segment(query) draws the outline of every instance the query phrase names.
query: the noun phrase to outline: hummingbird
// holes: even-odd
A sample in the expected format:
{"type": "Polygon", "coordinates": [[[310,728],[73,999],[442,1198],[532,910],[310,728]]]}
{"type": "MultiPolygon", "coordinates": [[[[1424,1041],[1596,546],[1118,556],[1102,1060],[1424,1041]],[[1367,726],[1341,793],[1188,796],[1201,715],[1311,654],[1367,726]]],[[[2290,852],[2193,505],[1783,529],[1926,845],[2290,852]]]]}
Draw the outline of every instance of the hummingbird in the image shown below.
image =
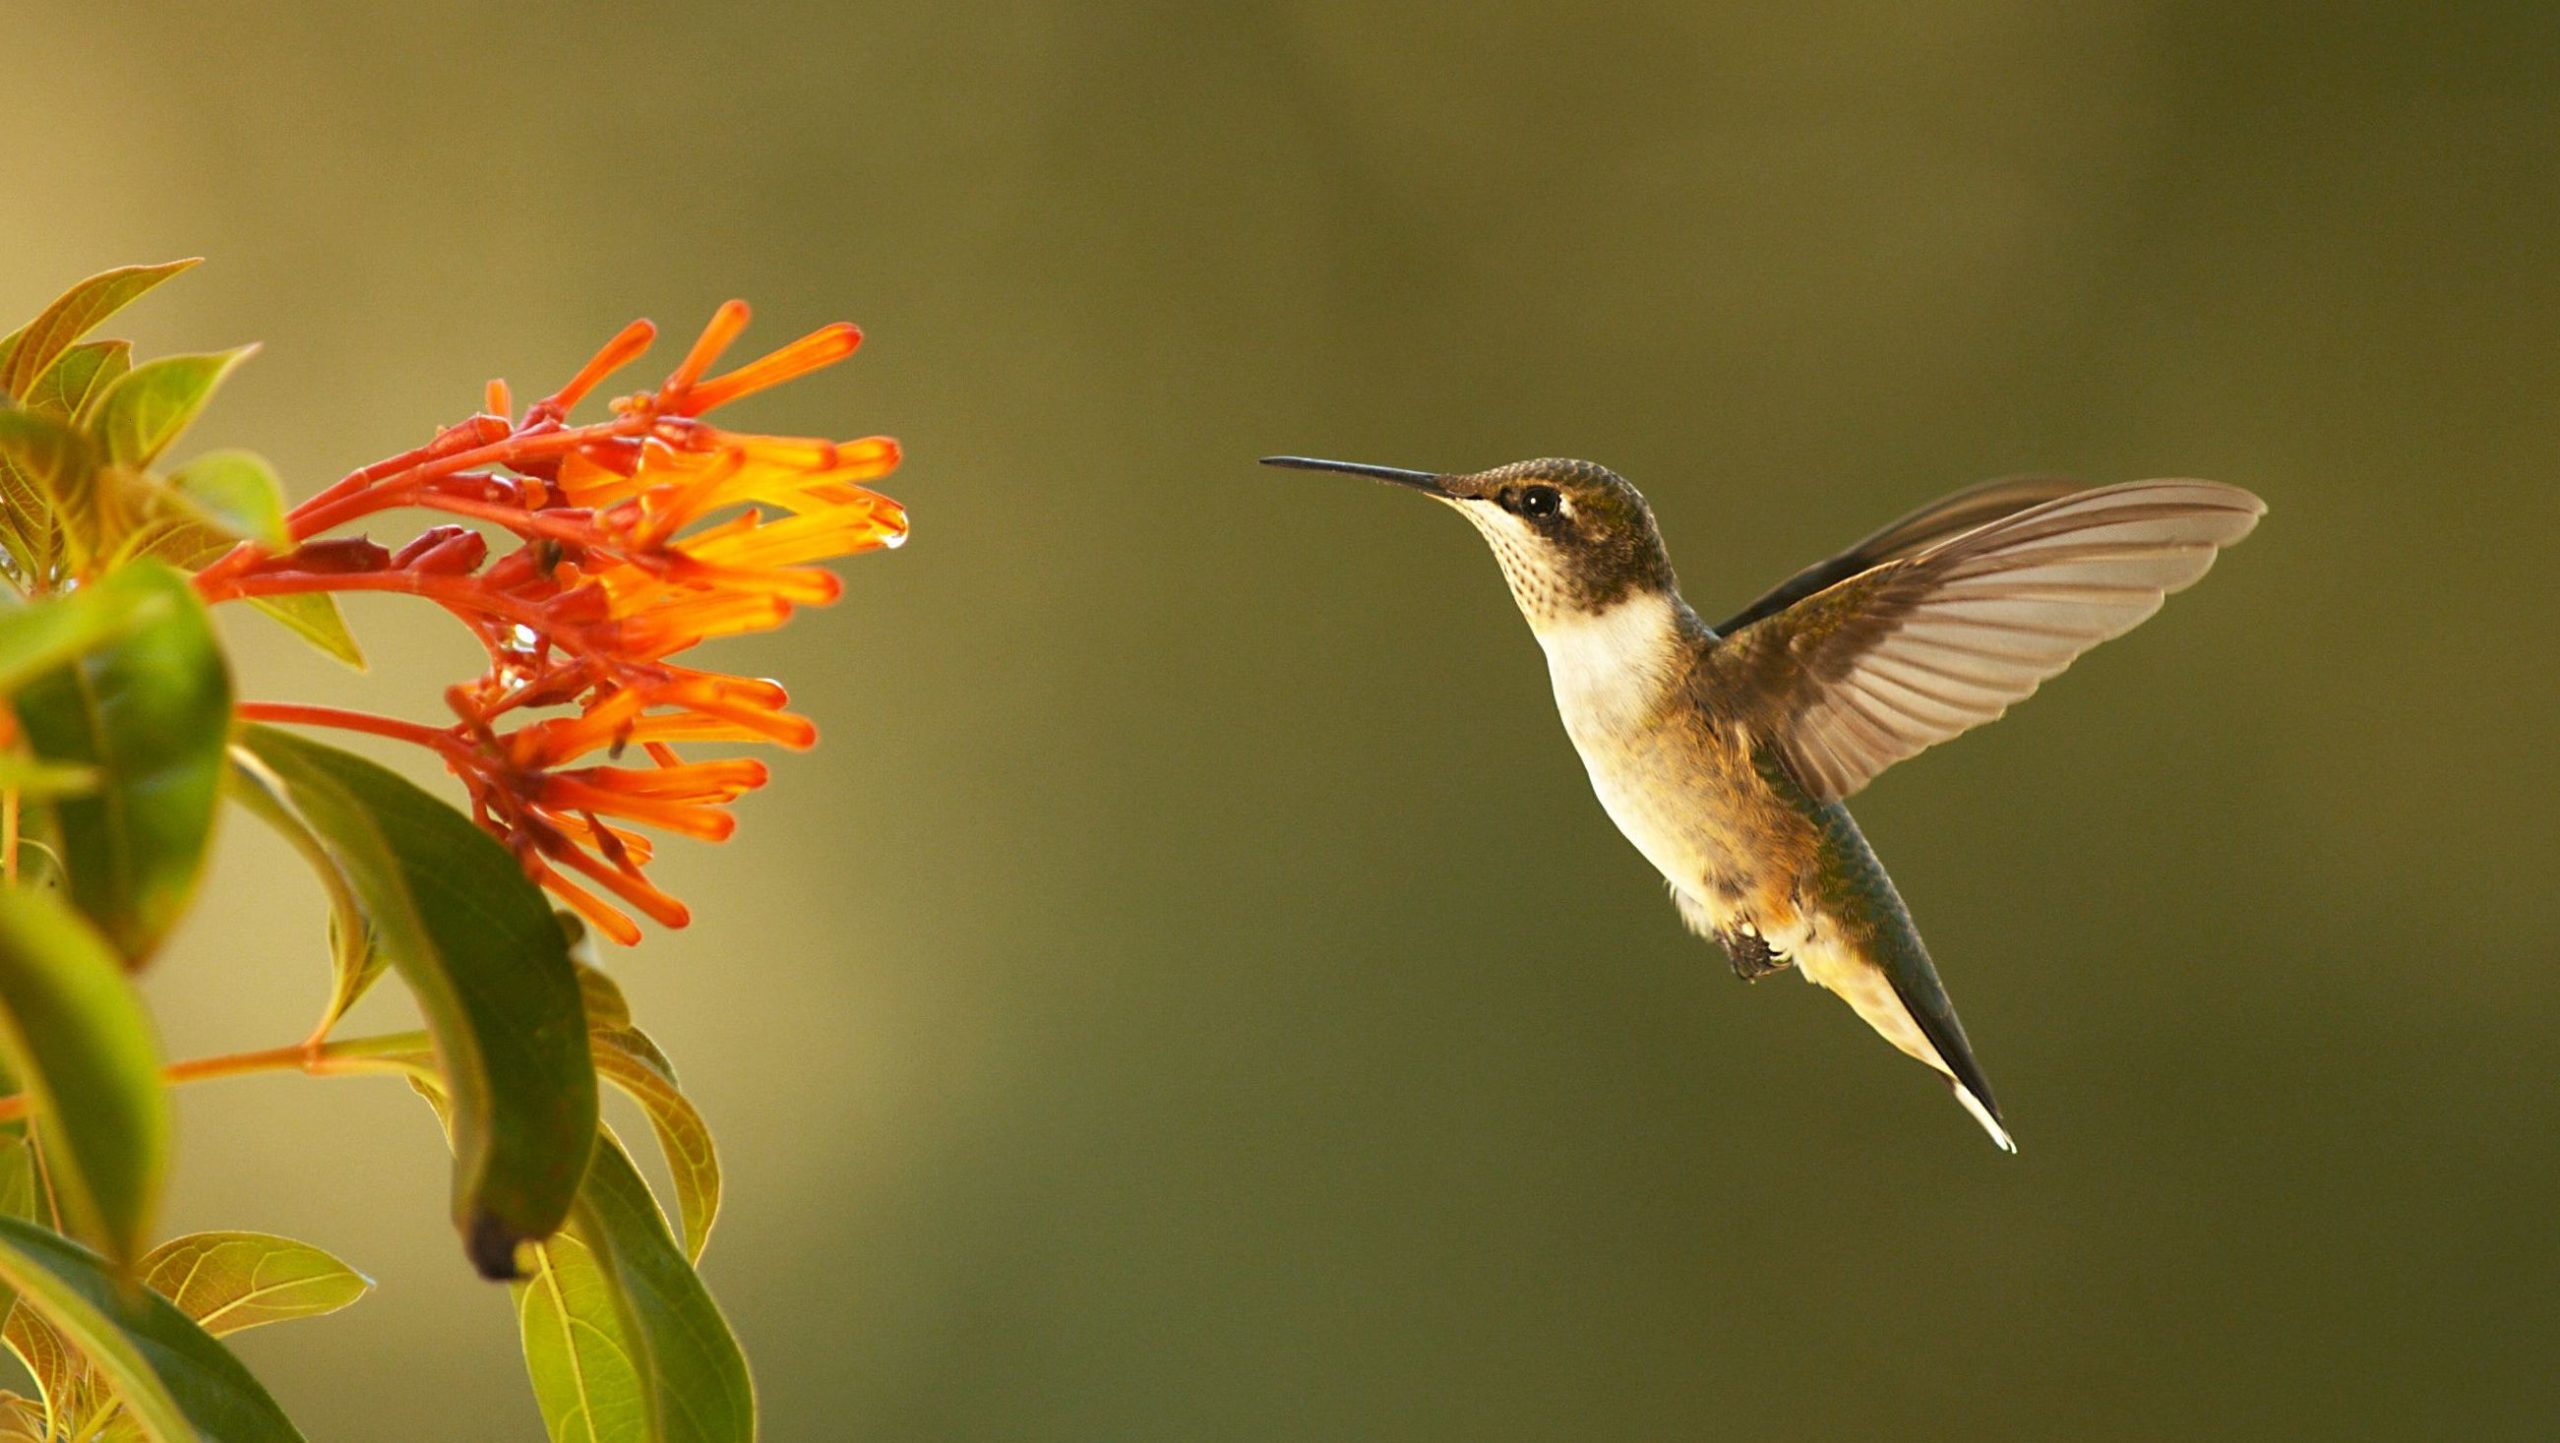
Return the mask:
{"type": "Polygon", "coordinates": [[[2017,1148],[1907,907],[1843,803],[1893,763],[1999,716],[2090,648],[2139,624],[2254,528],[2266,506],[2249,491],[2209,481],[2164,478],[2089,488],[2063,478],[2015,477],[1962,490],[1904,516],[1838,555],[1806,568],[1712,627],[1685,601],[1647,499],[1621,475],[1589,461],[1539,458],[1463,475],[1281,455],[1263,464],[1360,476],[1418,491],[1458,510],[1488,541],[1515,601],[1543,649],[1561,719],[1607,815],[1662,877],[1689,929],[1720,944],[1737,975],[1750,982],[1790,969],[1844,1000],[1878,1035],[1937,1072],[2001,1150],[2017,1148]]]}

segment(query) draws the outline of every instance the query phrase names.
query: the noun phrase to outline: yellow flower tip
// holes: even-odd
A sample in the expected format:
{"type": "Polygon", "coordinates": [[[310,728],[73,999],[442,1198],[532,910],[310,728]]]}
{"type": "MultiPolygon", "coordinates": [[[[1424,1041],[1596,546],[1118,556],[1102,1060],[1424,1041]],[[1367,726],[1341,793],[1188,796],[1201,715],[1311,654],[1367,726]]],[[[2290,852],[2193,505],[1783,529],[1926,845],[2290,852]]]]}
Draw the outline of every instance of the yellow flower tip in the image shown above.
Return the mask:
{"type": "Polygon", "coordinates": [[[904,545],[911,533],[908,513],[901,503],[885,496],[877,496],[872,519],[878,531],[878,544],[893,550],[904,545]]]}
{"type": "Polygon", "coordinates": [[[654,324],[645,319],[637,319],[629,324],[601,349],[561,388],[534,408],[536,413],[556,419],[571,410],[609,376],[635,360],[655,343],[656,331],[654,324]]]}

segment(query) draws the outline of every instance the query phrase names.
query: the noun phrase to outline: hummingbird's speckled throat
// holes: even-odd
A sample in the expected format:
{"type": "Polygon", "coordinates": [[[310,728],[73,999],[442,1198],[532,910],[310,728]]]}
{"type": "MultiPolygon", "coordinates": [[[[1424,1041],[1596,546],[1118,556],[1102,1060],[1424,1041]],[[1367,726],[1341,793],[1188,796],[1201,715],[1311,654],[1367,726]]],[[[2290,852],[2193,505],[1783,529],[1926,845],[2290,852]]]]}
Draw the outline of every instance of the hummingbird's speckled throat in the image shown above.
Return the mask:
{"type": "Polygon", "coordinates": [[[2254,527],[2265,506],[2248,492],[2206,481],[2162,480],[2091,489],[2043,477],[1988,483],[1920,509],[1839,556],[1801,572],[1714,628],[1683,601],[1649,505],[1622,476],[1589,462],[1545,458],[1462,475],[1273,456],[1266,464],[1360,475],[1421,491],[1461,511],[1490,544],[1513,596],[1545,651],[1559,711],[1606,813],[1664,878],[1691,929],[1721,941],[1739,974],[1752,979],[1791,967],[1842,998],[1884,1038],[1945,1076],[1960,1102],[2002,1148],[2015,1151],[1991,1091],[1900,897],[1842,803],[1891,763],[1997,716],[2096,643],[2138,624],[2254,527]]]}

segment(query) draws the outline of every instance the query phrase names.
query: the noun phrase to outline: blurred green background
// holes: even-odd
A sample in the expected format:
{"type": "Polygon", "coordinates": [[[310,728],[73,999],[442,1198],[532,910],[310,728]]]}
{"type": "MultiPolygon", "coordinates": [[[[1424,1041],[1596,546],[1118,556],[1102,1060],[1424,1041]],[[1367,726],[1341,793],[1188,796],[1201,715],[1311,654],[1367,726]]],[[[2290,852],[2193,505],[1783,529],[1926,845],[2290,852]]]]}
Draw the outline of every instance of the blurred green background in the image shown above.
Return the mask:
{"type": "MultiPolygon", "coordinates": [[[[267,342],[192,441],[263,448],[303,493],[470,410],[491,374],[538,394],[635,313],[684,337],[728,295],[759,307],[750,348],[842,316],[871,336],[855,362],[737,413],[767,430],[901,436],[914,544],[847,566],[844,603],[710,661],[785,678],[828,736],[748,804],[731,845],[670,844],[655,872],[701,919],[611,960],[721,1131],[733,1192],[705,1268],[751,1351],[772,1439],[2549,1438],[2560,1424],[2560,1112],[2553,542],[2560,534],[2560,10],[2176,3],[1911,5],[1024,3],[1000,5],[9,5],[0,305],[12,318],[110,263],[210,256],[119,328],[157,350],[267,342]],[[1857,808],[1925,929],[2025,1149],[1998,1157],[1933,1081],[1807,987],[1738,984],[1602,816],[1554,719],[1540,658],[1468,528],[1406,495],[1251,465],[1276,450],[1457,470],[1550,453],[1605,460],[1649,491],[1694,600],[1710,614],[1935,493],[2008,471],[2220,477],[2267,495],[2271,519],[2202,586],[1994,727],[1895,770],[1857,808]]],[[[382,1280],[344,1317],[251,1335],[242,1349],[317,1439],[536,1437],[505,1295],[472,1280],[444,1220],[444,1162],[425,1109],[390,1084],[269,1079],[188,1088],[175,1227],[255,1226],[311,1237],[382,1280]]],[[[280,848],[234,824],[201,910],[149,982],[174,1055],[297,1037],[323,986],[319,898],[280,848]]],[[[471,646],[417,607],[357,606],[375,674],[337,675],[254,618],[233,618],[246,691],[434,714],[471,646]]]]}

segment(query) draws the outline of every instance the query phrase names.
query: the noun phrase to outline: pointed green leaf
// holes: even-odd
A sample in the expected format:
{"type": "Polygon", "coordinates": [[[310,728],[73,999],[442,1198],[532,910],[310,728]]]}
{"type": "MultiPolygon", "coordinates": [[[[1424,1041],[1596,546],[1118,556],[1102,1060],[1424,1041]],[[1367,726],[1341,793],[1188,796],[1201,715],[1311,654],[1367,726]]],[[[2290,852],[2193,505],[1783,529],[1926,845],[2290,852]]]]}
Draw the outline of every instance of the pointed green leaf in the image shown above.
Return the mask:
{"type": "MultiPolygon", "coordinates": [[[[591,1030],[629,1026],[631,1017],[628,1005],[617,983],[606,973],[583,959],[577,959],[576,964],[587,1021],[591,1030]]],[[[573,960],[577,956],[573,947],[573,960]]]]}
{"type": "Polygon", "coordinates": [[[712,1298],[678,1247],[641,1177],[609,1131],[600,1131],[575,1211],[563,1233],[536,1249],[537,1269],[515,1289],[529,1376],[553,1443],[748,1443],[755,1435],[755,1401],[745,1359],[712,1298]]]}
{"type": "Polygon", "coordinates": [[[52,419],[76,422],[85,406],[131,368],[131,344],[123,340],[108,340],[81,343],[66,350],[32,385],[19,401],[26,409],[52,419]]]}
{"type": "Polygon", "coordinates": [[[506,849],[455,809],[372,761],[270,728],[245,727],[239,739],[284,786],[286,797],[343,868],[384,951],[418,998],[451,1092],[456,1218],[474,1262],[487,1277],[514,1277],[517,1245],[550,1235],[569,1212],[597,1124],[596,1078],[588,1050],[579,985],[549,906],[506,849]]]}
{"type": "Polygon", "coordinates": [[[20,1308],[31,1307],[109,1383],[144,1437],[156,1443],[297,1443],[301,1436],[267,1392],[235,1357],[158,1293],[122,1286],[98,1257],[63,1238],[20,1220],[0,1218],[0,1279],[18,1290],[20,1308]]]}
{"type": "Polygon", "coordinates": [[[364,994],[390,963],[379,947],[350,882],[334,856],[285,799],[283,786],[248,749],[234,746],[231,796],[277,831],[301,855],[320,882],[329,903],[329,940],[332,959],[332,989],[314,1036],[323,1037],[364,994]]]}
{"type": "Polygon", "coordinates": [[[332,657],[359,671],[367,670],[367,663],[333,595],[316,592],[248,598],[253,606],[282,623],[332,657]]]}
{"type": "Polygon", "coordinates": [[[187,463],[168,479],[177,498],[199,518],[234,538],[259,541],[280,550],[289,545],[281,483],[267,463],[254,453],[236,449],[210,452],[187,463]]]}
{"type": "Polygon", "coordinates": [[[35,755],[50,761],[95,767],[103,780],[95,791],[55,803],[72,897],[134,966],[146,960],[186,906],[205,859],[222,779],[231,699],[229,673],[203,607],[184,575],[155,562],[122,567],[82,591],[131,607],[161,610],[120,639],[19,687],[13,703],[35,755]]]}
{"type": "Polygon", "coordinates": [[[371,1281],[322,1249],[295,1240],[257,1232],[221,1231],[181,1235],[150,1250],[136,1270],[144,1283],[164,1295],[211,1336],[219,1337],[260,1325],[333,1312],[356,1301],[372,1288],[371,1281]]]}
{"type": "Polygon", "coordinates": [[[25,327],[0,343],[0,391],[17,398],[27,395],[31,384],[83,335],[128,303],[169,278],[199,263],[200,257],[159,264],[116,268],[90,277],[66,291],[25,327]]]}
{"type": "Polygon", "coordinates": [[[595,1030],[592,1043],[598,1074],[641,1105],[665,1156],[673,1182],[689,1260],[698,1263],[719,1209],[722,1181],[716,1150],[708,1124],[677,1086],[655,1044],[635,1028],[595,1030]]]}
{"type": "Polygon", "coordinates": [[[53,1190],[69,1228],[121,1263],[140,1254],[165,1172],[171,1124],[151,1027],[138,995],[104,941],[61,901],[48,893],[20,887],[0,893],[0,1047],[44,1134],[53,1190]]]}
{"type": "Polygon", "coordinates": [[[258,348],[251,344],[225,352],[161,357],[142,363],[112,383],[98,401],[87,429],[99,440],[110,464],[139,469],[150,465],[199,414],[224,376],[258,348]]]}

